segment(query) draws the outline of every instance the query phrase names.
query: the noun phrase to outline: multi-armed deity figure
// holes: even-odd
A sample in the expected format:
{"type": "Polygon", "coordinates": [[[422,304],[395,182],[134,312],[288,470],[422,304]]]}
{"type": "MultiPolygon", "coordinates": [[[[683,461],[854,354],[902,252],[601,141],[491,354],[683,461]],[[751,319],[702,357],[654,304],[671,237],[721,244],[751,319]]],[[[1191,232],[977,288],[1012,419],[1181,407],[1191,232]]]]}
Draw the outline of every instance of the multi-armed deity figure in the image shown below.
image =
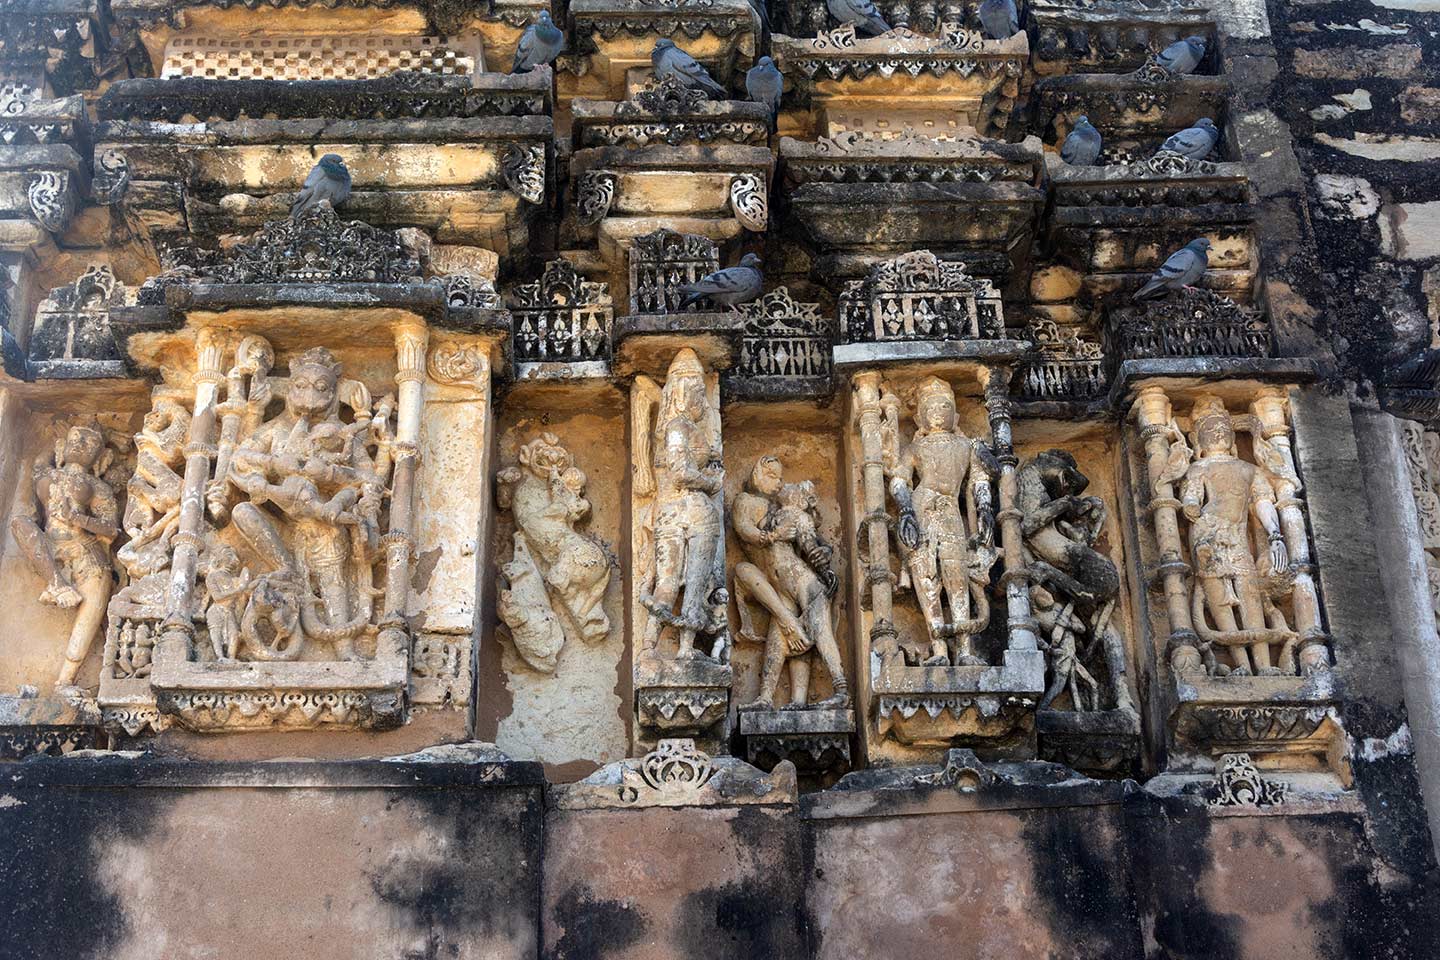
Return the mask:
{"type": "Polygon", "coordinates": [[[1282,457],[1274,456],[1267,441],[1257,435],[1252,438],[1256,464],[1240,458],[1237,452],[1235,428],[1229,411],[1218,397],[1204,395],[1195,401],[1192,416],[1194,453],[1176,428],[1165,483],[1183,478],[1180,500],[1184,516],[1189,522],[1189,540],[1193,561],[1192,619],[1204,646],[1219,644],[1229,649],[1233,661],[1233,676],[1294,674],[1297,638],[1274,601],[1293,587],[1286,544],[1277,506],[1277,474],[1288,469],[1282,457]],[[1272,658],[1272,644],[1280,647],[1278,658],[1272,658]]]}
{"type": "Polygon", "coordinates": [[[955,396],[949,383],[930,376],[917,388],[914,417],[916,428],[910,443],[900,445],[900,400],[887,391],[881,400],[884,407],[884,458],[890,493],[899,508],[898,536],[902,555],[927,627],[931,653],[923,664],[969,666],[986,665],[973,651],[973,637],[985,629],[989,622],[988,575],[997,557],[993,539],[994,518],[988,450],[958,429],[955,396]]]}
{"type": "Polygon", "coordinates": [[[316,347],[291,360],[283,412],[262,423],[270,390],[252,388],[247,402],[254,407],[248,420],[260,424],[221,461],[224,471],[208,493],[212,513],[229,516],[242,539],[267,569],[256,578],[240,626],[240,650],[253,659],[292,659],[298,655],[302,639],[276,635],[275,625],[293,620],[286,607],[296,603],[303,639],[332,645],[336,658],[352,659],[356,640],[370,627],[376,595],[373,567],[380,553],[380,513],[391,461],[390,420],[394,403],[385,397],[372,407],[368,391],[356,381],[341,381],[339,364],[328,350],[316,347]],[[342,402],[356,412],[354,421],[346,424],[338,413],[342,402]],[[231,506],[234,491],[244,498],[231,506]]]}
{"type": "Polygon", "coordinates": [[[653,497],[649,523],[654,563],[641,585],[641,601],[649,612],[643,638],[644,655],[655,656],[663,628],[671,625],[678,631],[678,659],[722,659],[726,654],[726,606],[729,598],[724,588],[722,487],[724,475],[719,444],[718,415],[709,402],[705,371],[693,349],[684,348],[672,360],[662,389],[646,378],[636,378],[643,402],[635,405],[634,490],[640,497],[653,497]],[[695,647],[697,634],[714,638],[709,653],[695,647]],[[652,428],[650,411],[658,405],[652,428]]]}
{"type": "Polygon", "coordinates": [[[115,489],[104,477],[114,455],[103,428],[93,421],[72,424],[58,444],[52,463],[38,462],[33,469],[32,480],[39,516],[18,516],[11,521],[11,531],[30,567],[47,583],[40,595],[41,602],[76,611],[56,688],[71,687],[101,627],[112,588],[111,544],[119,534],[119,507],[115,489]]]}
{"type": "Polygon", "coordinates": [[[814,487],[809,483],[783,483],[783,466],[776,456],[762,456],[756,463],[744,490],[735,497],[730,509],[731,523],[750,560],[736,564],[734,571],[740,638],[766,645],[759,696],[741,709],[772,710],[782,668],[789,665],[791,688],[788,709],[809,707],[809,686],[812,661],[817,654],[831,678],[833,695],[812,705],[819,710],[849,706],[848,686],[833,630],[831,604],[839,583],[831,567],[832,548],[818,534],[814,487]],[[770,615],[768,630],[762,637],[753,625],[749,602],[752,598],[770,615]]]}
{"type": "Polygon", "coordinates": [[[577,634],[589,644],[604,641],[610,634],[610,622],[601,605],[612,567],[610,553],[596,537],[577,531],[574,526],[591,512],[584,493],[587,477],[575,464],[574,458],[554,434],[545,433],[518,447],[515,465],[503,469],[497,477],[499,506],[511,509],[515,522],[512,559],[503,566],[497,609],[524,661],[546,674],[555,671],[557,657],[568,634],[577,634]]]}

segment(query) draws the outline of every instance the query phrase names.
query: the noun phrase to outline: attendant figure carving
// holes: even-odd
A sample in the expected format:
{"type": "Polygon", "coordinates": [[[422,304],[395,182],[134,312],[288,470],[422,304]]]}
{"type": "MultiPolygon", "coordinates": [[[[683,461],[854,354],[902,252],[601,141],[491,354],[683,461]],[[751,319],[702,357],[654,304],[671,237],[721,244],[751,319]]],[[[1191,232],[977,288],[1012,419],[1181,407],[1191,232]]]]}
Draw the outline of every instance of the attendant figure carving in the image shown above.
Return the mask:
{"type": "Polygon", "coordinates": [[[900,445],[900,399],[888,391],[882,396],[885,468],[891,496],[899,508],[898,536],[904,565],[927,625],[930,652],[923,665],[984,666],[986,662],[973,651],[973,637],[988,626],[990,613],[988,595],[989,573],[998,556],[994,546],[994,515],[991,480],[996,470],[984,445],[959,430],[954,392],[947,382],[931,376],[919,385],[915,408],[915,432],[909,443],[900,445]]]}
{"type": "Polygon", "coordinates": [[[663,389],[644,377],[636,381],[642,400],[635,407],[634,489],[638,496],[652,498],[650,521],[653,563],[641,588],[641,601],[648,612],[643,637],[643,655],[656,657],[662,632],[667,626],[675,628],[678,638],[677,660],[723,660],[726,656],[726,606],[729,598],[724,588],[722,490],[724,477],[717,414],[709,401],[705,371],[693,349],[680,350],[669,367],[663,389]],[[709,652],[696,647],[697,635],[713,638],[709,652]]]}
{"type": "Polygon", "coordinates": [[[736,496],[730,508],[731,523],[749,559],[736,564],[734,572],[740,639],[765,645],[759,696],[740,710],[773,710],[782,669],[788,665],[791,687],[787,709],[841,709],[849,706],[848,686],[834,634],[831,605],[839,583],[831,567],[832,547],[819,535],[816,497],[812,483],[783,483],[783,464],[773,455],[759,458],[743,491],[736,496]],[[826,666],[834,693],[813,705],[809,703],[809,683],[813,661],[817,658],[826,666]],[[756,602],[769,616],[768,628],[763,635],[755,628],[750,602],[756,602]]]}
{"type": "Polygon", "coordinates": [[[53,461],[36,463],[31,474],[37,514],[13,518],[10,530],[31,569],[46,582],[40,596],[41,602],[76,611],[57,682],[56,688],[71,688],[103,622],[113,583],[110,547],[119,534],[119,505],[114,486],[104,477],[115,456],[103,428],[93,421],[70,425],[56,447],[53,461]]]}

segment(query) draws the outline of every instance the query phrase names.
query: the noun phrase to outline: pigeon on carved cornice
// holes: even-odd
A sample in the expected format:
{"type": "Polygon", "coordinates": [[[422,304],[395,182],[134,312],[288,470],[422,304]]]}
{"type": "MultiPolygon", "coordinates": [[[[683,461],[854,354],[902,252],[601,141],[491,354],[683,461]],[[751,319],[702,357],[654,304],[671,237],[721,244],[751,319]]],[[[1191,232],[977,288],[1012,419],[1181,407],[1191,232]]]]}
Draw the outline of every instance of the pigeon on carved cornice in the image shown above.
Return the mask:
{"type": "Polygon", "coordinates": [[[537,66],[551,63],[565,50],[566,44],[564,33],[554,24],[548,11],[542,9],[537,22],[527,27],[517,43],[511,74],[528,73],[537,66]]]}
{"type": "Polygon", "coordinates": [[[729,99],[726,90],[712,79],[704,67],[687,53],[679,48],[670,39],[661,39],[656,42],[652,52],[652,63],[656,77],[663,81],[666,77],[674,77],[686,87],[703,90],[718,101],[729,99]]]}
{"type": "Polygon", "coordinates": [[[1170,45],[1156,55],[1156,63],[1172,75],[1181,75],[1193,73],[1206,54],[1206,40],[1199,36],[1189,36],[1170,45]]]}
{"type": "Polygon", "coordinates": [[[290,211],[290,219],[296,220],[323,201],[328,201],[332,208],[340,206],[351,196],[351,176],[340,155],[326,153],[308,175],[290,211]]]}
{"type": "Polygon", "coordinates": [[[1100,133],[1088,120],[1087,116],[1082,115],[1078,119],[1074,127],[1067,136],[1060,149],[1061,159],[1069,166],[1093,166],[1097,162],[1102,150],[1103,141],[1100,133]]]}
{"type": "Polygon", "coordinates": [[[762,56],[746,74],[745,83],[748,96],[751,101],[764,104],[768,107],[772,122],[778,113],[783,95],[783,76],[773,63],[770,56],[762,56]]]}
{"type": "Polygon", "coordinates": [[[1158,298],[1174,290],[1189,289],[1204,275],[1208,267],[1208,251],[1211,245],[1207,238],[1202,237],[1194,240],[1170,255],[1162,265],[1131,298],[1136,301],[1158,298]]]}
{"type": "Polygon", "coordinates": [[[827,6],[830,14],[843,24],[851,24],[868,34],[876,36],[890,32],[891,28],[879,13],[872,0],[827,0],[827,6]]]}
{"type": "Polygon", "coordinates": [[[762,261],[758,255],[751,253],[745,255],[738,266],[718,270],[705,276],[693,283],[682,286],[679,291],[684,295],[679,307],[684,310],[702,299],[707,299],[716,304],[733,307],[750,302],[760,297],[763,292],[763,274],[760,268],[762,261]]]}
{"type": "Polygon", "coordinates": [[[1005,41],[1019,31],[1018,11],[1013,0],[982,0],[978,10],[978,16],[987,38],[1005,41]]]}
{"type": "Polygon", "coordinates": [[[1203,160],[1213,151],[1221,133],[1211,118],[1201,118],[1193,126],[1180,131],[1168,138],[1158,150],[1156,156],[1163,154],[1174,154],[1192,160],[1203,160]]]}

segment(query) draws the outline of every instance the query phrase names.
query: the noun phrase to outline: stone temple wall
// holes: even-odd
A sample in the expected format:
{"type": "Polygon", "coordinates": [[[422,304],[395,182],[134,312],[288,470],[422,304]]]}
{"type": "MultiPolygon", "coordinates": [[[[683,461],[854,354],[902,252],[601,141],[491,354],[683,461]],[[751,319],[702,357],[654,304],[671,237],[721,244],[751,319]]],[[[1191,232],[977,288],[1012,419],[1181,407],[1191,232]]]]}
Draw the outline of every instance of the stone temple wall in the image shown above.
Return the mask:
{"type": "Polygon", "coordinates": [[[214,0],[0,0],[0,958],[631,958],[1434,958],[1440,951],[1435,837],[1440,837],[1440,134],[1439,13],[1428,0],[1204,4],[1181,0],[1025,0],[832,0],[526,0],[239,4],[214,0]]]}

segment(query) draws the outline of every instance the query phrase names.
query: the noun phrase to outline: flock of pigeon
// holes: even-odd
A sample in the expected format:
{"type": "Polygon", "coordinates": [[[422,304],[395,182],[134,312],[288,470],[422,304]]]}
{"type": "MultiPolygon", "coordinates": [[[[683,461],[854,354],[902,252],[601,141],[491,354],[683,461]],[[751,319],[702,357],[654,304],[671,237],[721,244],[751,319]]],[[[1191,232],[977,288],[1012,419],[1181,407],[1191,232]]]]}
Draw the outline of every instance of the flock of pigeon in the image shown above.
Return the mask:
{"type": "MultiPolygon", "coordinates": [[[[731,307],[751,302],[763,294],[762,258],[750,252],[734,267],[720,269],[681,289],[683,309],[704,300],[712,305],[731,307]]],[[[1208,269],[1209,240],[1200,237],[1173,253],[1133,296],[1136,301],[1161,297],[1172,290],[1192,287],[1208,269]]],[[[323,201],[336,208],[345,202],[351,194],[351,177],[340,156],[326,153],[308,175],[289,215],[295,220],[323,201]]],[[[719,101],[728,99],[728,92],[710,76],[705,67],[669,39],[659,39],[650,55],[656,79],[670,79],[719,101]]],[[[538,21],[525,29],[515,51],[512,73],[524,73],[555,61],[566,48],[565,33],[554,24],[548,11],[540,11],[538,21]]],[[[773,122],[780,108],[784,78],[769,56],[761,56],[744,78],[749,100],[767,105],[773,122]]],[[[1158,152],[1201,160],[1212,152],[1221,134],[1211,119],[1202,117],[1195,125],[1168,138],[1158,152]]],[[[1088,166],[1098,163],[1103,143],[1100,132],[1082,115],[1061,146],[1060,157],[1067,165],[1088,166]]],[[[838,20],[872,36],[891,30],[871,0],[827,0],[828,11],[838,20]]],[[[982,0],[977,13],[984,32],[989,39],[1006,40],[1020,30],[1015,0],[982,0]]],[[[1207,53],[1204,38],[1191,36],[1170,45],[1157,55],[1156,62],[1170,74],[1193,73],[1207,53]]],[[[762,21],[766,19],[763,0],[758,0],[762,21]]]]}

